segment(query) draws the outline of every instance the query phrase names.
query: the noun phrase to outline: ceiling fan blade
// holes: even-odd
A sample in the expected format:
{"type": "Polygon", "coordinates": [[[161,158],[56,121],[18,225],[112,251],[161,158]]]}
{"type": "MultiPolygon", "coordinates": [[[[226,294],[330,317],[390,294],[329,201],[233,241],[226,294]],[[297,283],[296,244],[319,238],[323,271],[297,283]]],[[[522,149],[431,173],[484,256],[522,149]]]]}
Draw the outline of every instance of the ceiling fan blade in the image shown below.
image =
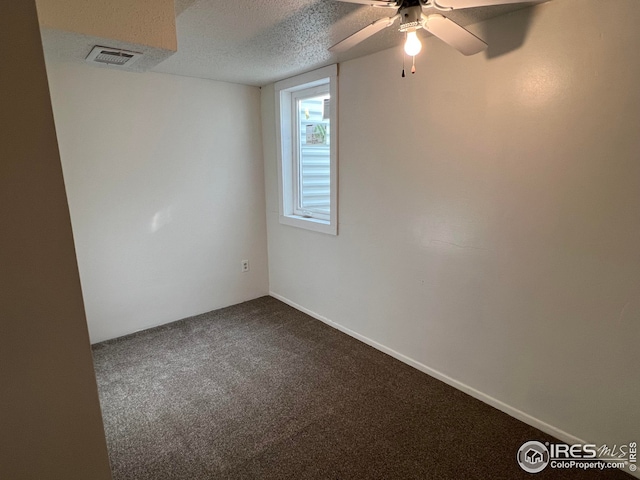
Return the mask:
{"type": "Polygon", "coordinates": [[[329,48],[329,52],[339,53],[349,49],[378,32],[392,25],[401,15],[396,15],[394,16],[380,19],[363,28],[345,39],[329,48]]]}
{"type": "Polygon", "coordinates": [[[476,36],[467,30],[451,20],[439,14],[433,14],[428,16],[423,16],[423,27],[428,31],[465,55],[472,55],[480,52],[487,48],[487,44],[476,36]]]}
{"type": "Polygon", "coordinates": [[[530,1],[531,0],[435,0],[436,7],[447,9],[461,9],[477,7],[500,5],[506,4],[523,3],[530,1]]]}
{"type": "Polygon", "coordinates": [[[377,7],[398,8],[399,6],[397,1],[377,0],[337,0],[346,3],[352,3],[372,6],[377,7]]]}

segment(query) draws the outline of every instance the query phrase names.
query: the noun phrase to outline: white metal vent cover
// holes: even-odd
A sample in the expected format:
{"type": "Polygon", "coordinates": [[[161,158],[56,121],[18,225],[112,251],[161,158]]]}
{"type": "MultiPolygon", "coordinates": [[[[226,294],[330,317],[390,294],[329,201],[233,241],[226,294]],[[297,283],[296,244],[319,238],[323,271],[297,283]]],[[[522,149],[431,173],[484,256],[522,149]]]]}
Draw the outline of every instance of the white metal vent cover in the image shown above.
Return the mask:
{"type": "Polygon", "coordinates": [[[141,53],[99,46],[95,46],[86,58],[86,62],[94,64],[99,64],[117,67],[128,67],[141,57],[141,53]]]}

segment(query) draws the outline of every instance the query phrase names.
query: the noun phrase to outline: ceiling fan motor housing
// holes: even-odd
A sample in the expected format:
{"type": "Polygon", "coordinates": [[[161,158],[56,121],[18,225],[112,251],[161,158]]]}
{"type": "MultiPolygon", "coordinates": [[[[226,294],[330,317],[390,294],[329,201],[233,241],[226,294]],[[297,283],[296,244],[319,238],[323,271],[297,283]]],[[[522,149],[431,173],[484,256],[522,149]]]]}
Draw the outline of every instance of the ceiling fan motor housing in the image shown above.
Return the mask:
{"type": "Polygon", "coordinates": [[[422,9],[419,5],[417,6],[413,6],[402,8],[399,11],[401,24],[400,25],[399,31],[403,32],[412,31],[422,27],[422,9]]]}

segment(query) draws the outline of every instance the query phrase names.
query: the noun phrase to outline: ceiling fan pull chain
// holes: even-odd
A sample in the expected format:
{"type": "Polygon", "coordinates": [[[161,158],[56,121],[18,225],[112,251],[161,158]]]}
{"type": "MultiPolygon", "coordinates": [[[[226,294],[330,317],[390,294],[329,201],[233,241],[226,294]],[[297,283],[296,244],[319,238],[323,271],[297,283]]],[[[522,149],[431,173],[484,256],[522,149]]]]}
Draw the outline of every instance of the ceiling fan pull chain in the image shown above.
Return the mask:
{"type": "Polygon", "coordinates": [[[402,56],[403,54],[402,71],[402,78],[405,78],[405,53],[403,50],[402,56]]]}
{"type": "Polygon", "coordinates": [[[415,56],[413,56],[413,62],[411,72],[413,74],[415,74],[416,70],[415,65],[415,56]]]}

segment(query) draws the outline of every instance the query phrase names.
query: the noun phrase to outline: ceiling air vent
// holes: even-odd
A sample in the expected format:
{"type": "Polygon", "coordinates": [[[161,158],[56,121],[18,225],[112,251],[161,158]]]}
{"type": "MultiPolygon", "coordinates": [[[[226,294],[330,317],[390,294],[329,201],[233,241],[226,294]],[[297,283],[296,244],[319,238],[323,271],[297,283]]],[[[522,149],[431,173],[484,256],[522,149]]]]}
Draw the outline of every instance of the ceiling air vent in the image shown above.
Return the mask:
{"type": "Polygon", "coordinates": [[[134,52],[106,47],[95,46],[86,58],[87,63],[107,65],[117,67],[128,67],[138,59],[143,54],[134,52]]]}

